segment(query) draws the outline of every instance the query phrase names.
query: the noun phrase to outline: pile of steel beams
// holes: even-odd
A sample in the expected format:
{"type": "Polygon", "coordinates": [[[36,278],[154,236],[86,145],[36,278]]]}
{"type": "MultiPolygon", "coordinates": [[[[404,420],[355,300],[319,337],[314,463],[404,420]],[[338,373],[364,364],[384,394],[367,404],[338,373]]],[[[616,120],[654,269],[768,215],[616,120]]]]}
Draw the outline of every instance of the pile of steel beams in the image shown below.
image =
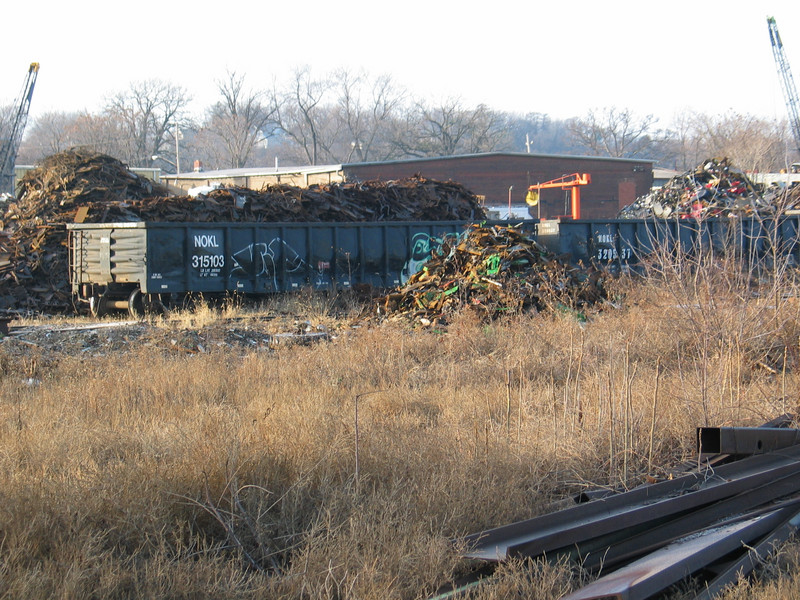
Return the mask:
{"type": "MultiPolygon", "coordinates": [[[[517,557],[573,560],[575,565],[597,576],[595,580],[567,596],[563,600],[626,599],[648,599],[691,577],[698,581],[698,598],[712,598],[738,578],[751,572],[777,545],[787,540],[800,526],[800,430],[779,427],[754,428],[702,428],[697,431],[701,455],[697,467],[674,478],[586,502],[564,510],[468,536],[457,543],[468,548],[465,557],[496,563],[517,557]]],[[[439,597],[457,597],[458,588],[439,597]]]]}

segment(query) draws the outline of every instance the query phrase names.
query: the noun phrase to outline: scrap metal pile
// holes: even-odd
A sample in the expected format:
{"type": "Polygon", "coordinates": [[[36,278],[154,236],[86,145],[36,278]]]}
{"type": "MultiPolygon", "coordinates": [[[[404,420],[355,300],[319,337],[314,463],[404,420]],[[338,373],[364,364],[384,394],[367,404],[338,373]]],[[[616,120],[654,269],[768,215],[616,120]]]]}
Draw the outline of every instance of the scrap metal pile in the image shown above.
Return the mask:
{"type": "Polygon", "coordinates": [[[106,155],[86,150],[72,149],[46,158],[39,167],[28,172],[21,181],[19,199],[9,203],[0,218],[0,229],[6,237],[7,256],[0,250],[0,309],[24,312],[62,312],[71,310],[71,292],[69,288],[65,223],[77,221],[95,223],[131,221],[227,222],[236,221],[261,222],[413,221],[486,219],[486,215],[476,196],[457,183],[429,180],[418,176],[403,180],[332,184],[305,189],[284,185],[273,185],[257,191],[236,187],[215,190],[204,196],[168,196],[167,189],[133,173],[121,161],[106,155]]]}
{"type": "Polygon", "coordinates": [[[190,197],[152,198],[122,206],[117,206],[103,219],[156,221],[249,222],[343,222],[480,220],[486,218],[485,210],[479,203],[477,197],[460,184],[426,179],[417,175],[403,180],[350,183],[334,183],[300,188],[283,184],[270,184],[257,191],[239,187],[220,188],[194,198],[190,197]]]}
{"type": "Polygon", "coordinates": [[[604,298],[601,274],[593,269],[580,269],[561,261],[552,253],[514,228],[501,226],[483,227],[474,225],[458,238],[443,242],[440,248],[432,251],[431,259],[400,288],[377,300],[377,314],[410,318],[424,325],[445,323],[449,315],[465,307],[475,310],[488,319],[511,312],[538,311],[556,308],[579,310],[604,298]]]}
{"type": "Polygon", "coordinates": [[[747,575],[769,554],[798,530],[800,523],[800,430],[792,428],[793,419],[787,415],[759,428],[699,428],[698,437],[699,459],[692,468],[673,473],[671,478],[625,492],[601,494],[570,508],[454,540],[458,547],[467,549],[463,557],[486,562],[487,567],[512,559],[533,558],[567,560],[598,578],[567,596],[563,600],[644,599],[657,596],[689,576],[696,579],[701,590],[695,598],[711,599],[728,585],[747,575]]]}
{"type": "Polygon", "coordinates": [[[68,279],[65,223],[74,221],[78,210],[88,206],[103,207],[133,199],[166,193],[166,189],[132,172],[121,162],[109,156],[89,151],[74,149],[47,157],[39,167],[28,172],[20,182],[19,200],[7,204],[0,221],[0,228],[7,240],[7,255],[0,265],[0,310],[44,312],[62,312],[72,306],[68,279]]]}
{"type": "Polygon", "coordinates": [[[733,166],[727,158],[710,158],[695,168],[671,179],[659,189],[638,199],[621,210],[618,217],[623,219],[731,217],[773,214],[777,211],[793,208],[800,203],[800,189],[787,190],[772,186],[762,194],[743,171],[733,166]]]}
{"type": "Polygon", "coordinates": [[[21,200],[16,205],[20,218],[43,216],[54,218],[70,215],[69,208],[94,203],[117,202],[167,194],[167,189],[131,171],[120,161],[107,155],[83,149],[71,149],[45,158],[38,167],[27,172],[19,184],[21,200]]]}

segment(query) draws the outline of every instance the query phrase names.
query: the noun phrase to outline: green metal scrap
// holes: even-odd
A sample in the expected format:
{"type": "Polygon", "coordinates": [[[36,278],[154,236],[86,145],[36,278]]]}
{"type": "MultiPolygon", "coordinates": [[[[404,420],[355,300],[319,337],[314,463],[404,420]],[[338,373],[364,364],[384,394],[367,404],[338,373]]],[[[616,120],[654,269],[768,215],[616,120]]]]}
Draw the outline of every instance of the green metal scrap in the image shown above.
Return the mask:
{"type": "Polygon", "coordinates": [[[435,322],[446,321],[446,315],[463,307],[474,307],[487,317],[529,309],[538,310],[571,308],[580,320],[586,317],[579,309],[602,296],[602,290],[596,285],[601,281],[562,263],[552,254],[516,230],[500,226],[474,227],[460,237],[458,243],[450,246],[447,253],[437,253],[401,288],[383,299],[385,314],[398,313],[435,322]]]}

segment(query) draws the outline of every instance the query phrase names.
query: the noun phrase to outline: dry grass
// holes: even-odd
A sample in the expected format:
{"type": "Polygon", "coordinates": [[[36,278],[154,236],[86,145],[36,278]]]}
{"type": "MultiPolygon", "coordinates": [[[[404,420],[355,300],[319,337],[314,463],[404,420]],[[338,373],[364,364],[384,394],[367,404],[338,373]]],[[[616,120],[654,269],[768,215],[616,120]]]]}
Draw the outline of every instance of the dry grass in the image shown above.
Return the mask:
{"type": "MultiPolygon", "coordinates": [[[[589,486],[633,485],[694,454],[693,437],[697,425],[754,425],[797,407],[800,306],[781,294],[743,295],[740,287],[708,270],[702,277],[673,274],[646,282],[617,282],[618,308],[606,307],[582,324],[568,314],[539,315],[486,324],[466,312],[444,332],[413,330],[402,324],[364,326],[327,344],[284,347],[269,353],[228,352],[222,346],[206,354],[175,356],[153,347],[132,348],[99,360],[67,355],[56,361],[0,355],[0,595],[10,598],[147,597],[407,599],[425,597],[463,567],[448,539],[549,511],[553,502],[589,486]]],[[[476,591],[472,598],[557,598],[577,584],[566,565],[506,564],[495,584],[476,591]]],[[[740,584],[727,598],[797,598],[798,550],[790,546],[756,584],[740,584]]],[[[298,300],[315,321],[332,322],[332,300],[298,300]]],[[[184,325],[204,326],[237,308],[184,315],[184,325]]]]}

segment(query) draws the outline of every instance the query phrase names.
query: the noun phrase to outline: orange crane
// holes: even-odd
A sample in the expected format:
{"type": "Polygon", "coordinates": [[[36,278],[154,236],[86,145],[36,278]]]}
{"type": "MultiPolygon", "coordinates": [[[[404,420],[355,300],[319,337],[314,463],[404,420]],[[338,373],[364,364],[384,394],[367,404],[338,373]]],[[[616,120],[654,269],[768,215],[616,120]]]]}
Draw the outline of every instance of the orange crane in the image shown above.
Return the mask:
{"type": "Polygon", "coordinates": [[[571,191],[571,218],[575,220],[580,219],[580,187],[591,183],[591,176],[587,173],[582,174],[574,173],[543,183],[538,183],[530,186],[526,198],[526,203],[530,206],[536,206],[539,201],[539,192],[544,189],[558,188],[571,191]]]}

